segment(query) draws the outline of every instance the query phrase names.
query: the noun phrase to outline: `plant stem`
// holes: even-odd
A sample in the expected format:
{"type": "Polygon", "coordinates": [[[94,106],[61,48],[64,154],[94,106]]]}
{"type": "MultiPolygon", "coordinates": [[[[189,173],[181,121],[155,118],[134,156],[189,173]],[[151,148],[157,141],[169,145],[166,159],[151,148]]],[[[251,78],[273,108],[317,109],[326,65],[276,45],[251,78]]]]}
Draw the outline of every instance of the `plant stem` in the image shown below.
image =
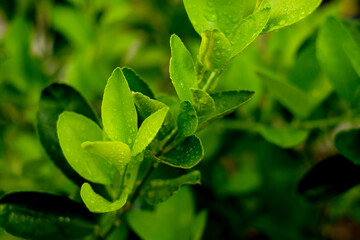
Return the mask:
{"type": "Polygon", "coordinates": [[[201,89],[205,91],[209,90],[210,87],[214,82],[216,80],[217,74],[216,72],[211,72],[211,73],[204,86],[204,87],[201,89]]]}
{"type": "Polygon", "coordinates": [[[124,214],[125,213],[131,208],[131,204],[134,202],[141,192],[141,190],[144,185],[147,181],[151,174],[155,168],[154,164],[153,163],[147,171],[144,177],[136,188],[133,195],[132,195],[127,203],[124,207],[126,208],[128,205],[128,209],[122,209],[118,210],[118,211],[115,218],[114,218],[110,228],[104,233],[95,237],[96,240],[105,240],[119,225],[123,222],[124,214]]]}
{"type": "Polygon", "coordinates": [[[136,189],[134,193],[131,197],[129,201],[130,203],[130,204],[136,200],[136,199],[139,195],[141,191],[141,189],[144,185],[150,176],[154,169],[155,169],[154,164],[152,164],[146,173],[144,177],[136,189]]]}

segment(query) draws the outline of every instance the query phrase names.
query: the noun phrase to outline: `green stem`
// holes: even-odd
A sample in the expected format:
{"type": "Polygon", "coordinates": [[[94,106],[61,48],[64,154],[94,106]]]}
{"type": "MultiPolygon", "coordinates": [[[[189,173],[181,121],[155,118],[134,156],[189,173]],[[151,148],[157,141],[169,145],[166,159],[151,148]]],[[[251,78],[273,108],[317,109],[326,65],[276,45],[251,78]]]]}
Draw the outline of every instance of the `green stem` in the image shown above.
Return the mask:
{"type": "Polygon", "coordinates": [[[131,197],[129,201],[131,203],[135,201],[136,199],[140,194],[142,188],[145,184],[153,171],[155,169],[154,164],[152,164],[146,173],[144,177],[136,189],[134,193],[131,197]]]}
{"type": "Polygon", "coordinates": [[[211,73],[204,86],[204,87],[201,89],[205,91],[209,90],[209,88],[213,85],[214,81],[216,81],[217,76],[218,76],[217,72],[211,72],[211,73]]]}
{"type": "MultiPolygon", "coordinates": [[[[109,229],[103,233],[95,237],[96,240],[105,240],[123,221],[124,215],[129,209],[123,210],[125,209],[119,209],[114,218],[109,220],[113,223],[110,223],[111,227],[109,227],[109,229]]],[[[131,203],[133,203],[141,193],[141,190],[155,168],[154,164],[153,163],[146,173],[144,177],[136,188],[133,195],[130,198],[127,204],[127,205],[131,207],[131,203]]]]}

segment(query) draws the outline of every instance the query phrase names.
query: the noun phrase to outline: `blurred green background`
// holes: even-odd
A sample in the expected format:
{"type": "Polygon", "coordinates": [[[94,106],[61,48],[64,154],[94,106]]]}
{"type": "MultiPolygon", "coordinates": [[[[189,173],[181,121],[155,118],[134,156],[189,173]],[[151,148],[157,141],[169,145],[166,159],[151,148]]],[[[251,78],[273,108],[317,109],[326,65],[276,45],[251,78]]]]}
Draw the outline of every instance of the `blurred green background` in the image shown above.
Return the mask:
{"type": "MultiPolygon", "coordinates": [[[[327,45],[318,36],[327,16],[336,16],[355,40],[360,43],[359,4],[357,0],[324,1],[320,8],[304,20],[290,27],[260,37],[229,65],[219,83],[217,90],[245,89],[256,91],[256,96],[249,104],[200,133],[205,149],[205,158],[196,168],[202,172],[202,185],[193,187],[190,196],[197,210],[206,209],[209,213],[203,239],[296,240],[305,239],[353,240],[360,239],[360,188],[356,187],[329,202],[315,205],[308,203],[296,193],[297,184],[305,172],[315,163],[337,152],[332,142],[333,133],[346,124],[355,125],[360,123],[359,106],[349,102],[335,91],[320,59],[321,47],[327,45]]],[[[172,33],[177,33],[195,57],[201,40],[192,27],[181,0],[57,0],[1,0],[0,5],[0,194],[23,190],[36,190],[70,196],[78,188],[64,176],[48,158],[40,143],[36,130],[36,112],[41,90],[53,82],[66,82],[81,92],[99,112],[104,86],[113,69],[118,66],[129,66],[136,70],[149,84],[157,96],[176,93],[170,83],[168,69],[170,55],[169,38],[172,33]]],[[[17,239],[7,234],[0,229],[0,239],[17,239]]],[[[163,167],[161,171],[177,174],[180,170],[163,167]]],[[[129,229],[128,238],[136,238],[136,234],[129,229]]],[[[334,46],[328,42],[329,49],[334,46]]]]}

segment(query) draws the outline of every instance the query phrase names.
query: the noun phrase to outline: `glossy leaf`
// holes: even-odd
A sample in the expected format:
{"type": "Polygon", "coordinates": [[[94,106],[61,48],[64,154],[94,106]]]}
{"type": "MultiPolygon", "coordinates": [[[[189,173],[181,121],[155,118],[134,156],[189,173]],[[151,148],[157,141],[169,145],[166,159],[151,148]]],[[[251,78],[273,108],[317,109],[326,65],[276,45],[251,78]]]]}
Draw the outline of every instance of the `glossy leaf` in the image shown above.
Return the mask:
{"type": "Polygon", "coordinates": [[[170,67],[170,77],[177,93],[181,101],[188,101],[193,103],[192,94],[190,88],[198,88],[194,64],[192,57],[190,53],[186,48],[182,42],[179,37],[173,34],[170,39],[171,52],[170,67]]]}
{"type": "Polygon", "coordinates": [[[196,109],[197,115],[201,116],[210,114],[215,111],[215,103],[211,96],[206,92],[202,90],[198,89],[192,89],[193,96],[195,109],[196,109]]]}
{"type": "Polygon", "coordinates": [[[269,19],[270,13],[270,5],[268,0],[263,0],[260,6],[255,10],[253,14],[242,20],[238,24],[230,35],[229,38],[233,46],[231,57],[234,57],[244,50],[249,44],[255,40],[262,31],[269,19]]]}
{"type": "Polygon", "coordinates": [[[10,233],[18,237],[29,239],[52,239],[56,240],[65,239],[77,239],[82,238],[93,233],[95,226],[95,218],[89,211],[80,204],[67,198],[45,193],[33,192],[16,192],[4,196],[0,201],[0,226],[10,233]]]}
{"type": "Polygon", "coordinates": [[[180,135],[186,137],[190,136],[196,132],[198,121],[197,115],[195,110],[191,103],[187,101],[185,101],[180,104],[180,108],[177,120],[177,124],[178,130],[180,135]]]}
{"type": "Polygon", "coordinates": [[[115,141],[119,141],[125,143],[131,147],[133,143],[137,132],[137,115],[136,110],[131,92],[128,84],[120,68],[116,68],[109,79],[107,84],[105,88],[102,105],[102,118],[105,132],[111,139],[115,141]]]}
{"type": "Polygon", "coordinates": [[[271,13],[270,18],[266,26],[263,31],[264,33],[278,29],[295,23],[301,20],[313,12],[320,4],[323,0],[270,0],[271,8],[271,13]]]}
{"type": "Polygon", "coordinates": [[[351,101],[355,99],[360,79],[353,67],[344,49],[344,45],[349,44],[355,44],[350,34],[342,24],[342,23],[330,16],[324,23],[320,29],[317,41],[317,56],[323,70],[334,87],[335,92],[341,97],[348,101],[351,101]]]}
{"type": "Polygon", "coordinates": [[[262,136],[264,138],[268,141],[283,148],[291,148],[296,146],[305,141],[309,134],[309,132],[308,131],[295,128],[285,127],[281,128],[277,128],[271,127],[264,125],[260,125],[259,130],[259,132],[262,136]]]}
{"type": "Polygon", "coordinates": [[[121,142],[113,141],[101,141],[91,142],[87,141],[81,144],[82,148],[91,153],[101,157],[108,161],[111,165],[119,167],[124,167],[131,159],[131,151],[128,145],[125,144],[121,142]]]}
{"type": "Polygon", "coordinates": [[[250,91],[225,91],[223,92],[215,93],[210,95],[213,99],[215,103],[215,111],[212,113],[208,115],[204,116],[200,116],[198,117],[199,121],[199,125],[198,130],[202,129],[207,125],[215,120],[220,118],[234,111],[239,107],[246,103],[251,99],[254,94],[254,92],[250,91]]]}
{"type": "Polygon", "coordinates": [[[66,111],[60,115],[57,126],[60,145],[67,160],[74,170],[75,170],[83,177],[91,182],[103,184],[110,184],[114,174],[115,168],[104,159],[88,152],[81,147],[81,143],[88,141],[101,141],[103,138],[103,133],[99,127],[91,120],[81,115],[71,112],[66,111]]]}
{"type": "Polygon", "coordinates": [[[298,188],[298,192],[302,195],[309,201],[319,201],[326,200],[330,198],[334,197],[346,191],[360,182],[360,171],[359,167],[355,165],[350,161],[339,155],[337,155],[326,159],[316,164],[313,168],[309,170],[299,183],[298,188]]]}
{"type": "Polygon", "coordinates": [[[175,167],[188,169],[193,167],[199,163],[203,157],[204,153],[202,145],[200,140],[196,135],[192,135],[179,144],[174,148],[166,152],[158,158],[160,161],[171,166],[175,167]]]}
{"type": "Polygon", "coordinates": [[[334,143],[340,154],[341,154],[356,164],[360,164],[360,147],[359,149],[360,143],[360,129],[348,129],[350,130],[345,130],[340,132],[335,136],[334,143]]]}
{"type": "Polygon", "coordinates": [[[215,28],[213,31],[205,30],[201,35],[202,39],[199,51],[198,61],[204,66],[206,70],[215,71],[222,68],[230,59],[232,50],[232,46],[230,42],[224,34],[215,28]]]}
{"type": "MultiPolygon", "coordinates": [[[[168,106],[163,103],[159,101],[150,98],[140,93],[133,93],[134,100],[141,120],[144,120],[152,114],[159,110],[168,106]]],[[[163,123],[158,133],[155,138],[151,144],[151,148],[155,153],[161,150],[162,145],[162,141],[168,137],[168,135],[172,132],[175,127],[175,124],[173,120],[173,114],[170,109],[167,114],[163,123]]],[[[179,106],[177,101],[173,105],[177,107],[179,106]]]]}
{"type": "Polygon", "coordinates": [[[163,202],[167,200],[175,194],[183,185],[194,184],[200,184],[200,176],[201,176],[199,171],[194,171],[177,178],[164,180],[160,179],[153,180],[145,187],[144,192],[144,197],[148,203],[154,205],[163,202]]]}
{"type": "Polygon", "coordinates": [[[127,193],[122,193],[119,199],[113,202],[111,202],[107,200],[95,192],[94,191],[89,183],[84,183],[81,188],[81,192],[80,192],[82,200],[83,200],[87,208],[92,212],[99,213],[103,213],[112,212],[117,210],[121,208],[126,204],[127,198],[128,197],[127,193]]]}
{"type": "Polygon", "coordinates": [[[161,109],[167,106],[163,103],[153,99],[143,94],[138,92],[134,92],[133,95],[134,101],[140,117],[142,121],[143,120],[144,120],[152,114],[161,109]]]}
{"type": "Polygon", "coordinates": [[[96,122],[98,122],[96,115],[85,99],[74,89],[68,85],[55,83],[44,89],[42,92],[39,104],[39,108],[37,114],[37,127],[40,139],[41,142],[46,152],[58,168],[70,179],[79,185],[80,185],[85,181],[79,174],[74,171],[65,158],[61,150],[57,134],[56,124],[59,116],[63,111],[72,111],[83,115],[96,122]]]}
{"type": "Polygon", "coordinates": [[[231,33],[238,24],[241,19],[244,8],[245,1],[241,0],[228,0],[225,5],[222,1],[216,0],[184,0],[185,9],[192,24],[197,33],[201,36],[204,31],[209,30],[219,29],[223,33],[227,34],[231,33]]]}
{"type": "Polygon", "coordinates": [[[165,107],[152,114],[147,118],[145,119],[139,129],[138,133],[136,137],[132,151],[132,155],[135,156],[145,150],[145,149],[152,141],[155,138],[161,127],[169,110],[169,107],[165,107]]]}
{"type": "Polygon", "coordinates": [[[121,69],[128,83],[130,90],[134,92],[140,92],[150,98],[155,99],[153,92],[151,90],[148,85],[133,69],[126,67],[125,67],[121,69]]]}

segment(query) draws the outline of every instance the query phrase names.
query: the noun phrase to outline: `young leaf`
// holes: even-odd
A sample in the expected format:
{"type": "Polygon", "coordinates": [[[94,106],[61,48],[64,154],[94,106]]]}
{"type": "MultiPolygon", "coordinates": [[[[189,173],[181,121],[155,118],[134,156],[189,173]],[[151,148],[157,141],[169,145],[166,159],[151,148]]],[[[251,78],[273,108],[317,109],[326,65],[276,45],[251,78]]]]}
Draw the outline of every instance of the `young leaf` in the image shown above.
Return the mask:
{"type": "Polygon", "coordinates": [[[213,99],[215,103],[215,111],[212,113],[208,115],[204,116],[198,116],[199,123],[198,130],[200,130],[213,121],[222,117],[234,111],[239,107],[246,103],[251,99],[254,94],[254,92],[250,91],[226,91],[222,92],[216,93],[210,95],[213,99]]]}
{"type": "Polygon", "coordinates": [[[340,154],[341,154],[356,164],[360,164],[360,147],[359,149],[360,143],[360,129],[351,129],[349,130],[345,130],[340,132],[335,136],[334,143],[340,154]]]}
{"type": "Polygon", "coordinates": [[[109,79],[107,84],[105,88],[102,105],[102,118],[105,132],[111,139],[115,141],[119,141],[125,143],[131,147],[133,143],[137,132],[137,115],[136,110],[130,89],[126,80],[120,68],[116,68],[109,79]]]}
{"type": "Polygon", "coordinates": [[[359,166],[357,166],[350,161],[340,155],[336,155],[320,162],[315,165],[303,178],[300,182],[298,186],[298,192],[302,195],[309,201],[320,201],[328,199],[336,196],[346,191],[354,186],[360,182],[360,171],[359,166]]]}
{"type": "Polygon", "coordinates": [[[196,135],[192,135],[179,144],[174,148],[165,153],[159,157],[159,160],[164,163],[174,167],[183,168],[188,169],[193,167],[199,163],[204,156],[203,147],[200,140],[196,135]]]}
{"type": "Polygon", "coordinates": [[[196,132],[198,121],[197,115],[195,110],[191,103],[187,101],[185,101],[180,104],[180,108],[177,120],[177,124],[178,130],[180,135],[186,137],[190,136],[196,132]]]}
{"type": "Polygon", "coordinates": [[[198,88],[196,75],[193,60],[191,55],[182,42],[179,37],[173,34],[170,39],[171,52],[170,67],[170,77],[177,93],[181,101],[188,101],[193,103],[192,94],[190,88],[198,88]]]}
{"type": "Polygon", "coordinates": [[[10,233],[18,237],[29,239],[52,239],[56,240],[67,239],[75,239],[82,238],[93,233],[95,226],[95,218],[89,211],[80,204],[67,198],[45,193],[33,192],[18,192],[5,195],[0,201],[0,226],[10,233]]]}
{"type": "MultiPolygon", "coordinates": [[[[152,114],[161,109],[168,106],[163,103],[150,98],[140,93],[133,93],[134,100],[141,120],[143,121],[144,120],[152,114]]],[[[167,138],[169,134],[174,130],[175,124],[173,120],[173,114],[169,111],[158,133],[155,138],[151,144],[151,148],[153,152],[157,152],[161,150],[162,145],[162,141],[167,138]]],[[[178,103],[177,100],[175,106],[178,107],[178,103]]]]}
{"type": "Polygon", "coordinates": [[[80,186],[85,181],[69,164],[62,153],[57,134],[56,123],[57,125],[58,116],[64,111],[72,111],[81,114],[98,123],[98,120],[94,112],[85,99],[74,89],[68,85],[55,83],[44,89],[42,92],[39,104],[39,108],[37,114],[37,127],[40,139],[41,142],[46,152],[55,164],[66,176],[80,186]]]}
{"type": "Polygon", "coordinates": [[[156,99],[155,98],[153,93],[147,84],[133,69],[126,67],[125,67],[121,69],[129,85],[130,90],[133,92],[140,92],[145,95],[152,99],[156,99]]]}
{"type": "Polygon", "coordinates": [[[259,128],[259,132],[266,140],[283,148],[291,148],[296,146],[305,141],[309,134],[309,132],[308,131],[299,129],[286,127],[280,128],[276,128],[270,127],[263,125],[262,124],[259,128]]]}
{"type": "Polygon", "coordinates": [[[131,159],[131,151],[128,145],[125,144],[121,142],[113,141],[109,142],[111,141],[104,142],[106,141],[101,141],[91,142],[87,141],[81,144],[82,148],[89,152],[101,157],[105,159],[112,165],[118,167],[123,167],[127,164],[128,164],[131,159]]]}
{"type": "Polygon", "coordinates": [[[132,151],[132,155],[135,156],[142,152],[152,141],[155,137],[159,131],[169,110],[169,108],[168,107],[164,107],[151,115],[143,121],[143,122],[139,129],[138,133],[136,137],[132,151]]]}
{"type": "Polygon", "coordinates": [[[156,100],[152,99],[145,95],[139,92],[133,92],[133,96],[135,104],[139,114],[141,120],[144,120],[152,114],[161,109],[167,106],[163,103],[156,100]]]}
{"type": "Polygon", "coordinates": [[[337,20],[333,17],[329,17],[320,29],[317,41],[317,55],[320,65],[334,87],[336,93],[341,97],[350,102],[355,99],[357,90],[359,86],[359,77],[355,71],[344,49],[344,45],[351,44],[355,44],[350,34],[342,24],[342,23],[337,20]]]}
{"type": "Polygon", "coordinates": [[[313,12],[320,4],[323,0],[269,0],[271,7],[271,13],[270,18],[268,22],[263,31],[263,33],[269,32],[286,26],[291,25],[301,20],[313,12]]]}
{"type": "Polygon", "coordinates": [[[198,59],[200,63],[204,66],[206,70],[215,71],[222,68],[230,59],[232,50],[232,46],[230,42],[224,34],[215,28],[213,31],[205,30],[201,35],[202,39],[199,51],[198,59]]]}
{"type": "Polygon", "coordinates": [[[101,141],[103,138],[103,133],[99,127],[91,120],[81,115],[71,112],[66,111],[60,115],[57,125],[59,141],[63,152],[67,160],[74,170],[78,172],[83,178],[95,183],[106,184],[110,184],[114,174],[115,168],[104,159],[88,152],[81,147],[81,143],[88,141],[101,141]]]}
{"type": "Polygon", "coordinates": [[[239,22],[229,36],[229,39],[233,46],[231,57],[234,57],[244,50],[249,44],[255,40],[262,31],[269,19],[270,13],[270,7],[269,0],[263,0],[260,6],[255,10],[253,14],[244,19],[239,22]]]}
{"type": "Polygon", "coordinates": [[[219,29],[223,33],[227,34],[231,33],[238,24],[241,19],[244,8],[245,0],[228,0],[225,5],[221,0],[209,0],[205,1],[201,0],[184,0],[185,9],[192,24],[197,33],[201,36],[204,31],[209,30],[219,29]]]}
{"type": "Polygon", "coordinates": [[[145,186],[144,192],[145,198],[148,203],[154,205],[163,202],[167,200],[177,192],[179,188],[186,184],[200,184],[200,171],[193,171],[177,178],[165,180],[160,179],[152,180],[146,188],[145,186]]]}
{"type": "Polygon", "coordinates": [[[202,90],[198,89],[191,89],[192,93],[193,93],[194,105],[198,116],[207,115],[212,113],[215,109],[215,103],[211,96],[206,92],[202,90]]]}
{"type": "Polygon", "coordinates": [[[128,193],[122,193],[119,199],[113,202],[110,202],[95,192],[94,191],[89,183],[84,183],[81,188],[81,192],[80,192],[82,200],[83,200],[87,208],[92,212],[99,213],[103,213],[112,212],[117,210],[123,207],[126,203],[128,197],[128,193]]]}

